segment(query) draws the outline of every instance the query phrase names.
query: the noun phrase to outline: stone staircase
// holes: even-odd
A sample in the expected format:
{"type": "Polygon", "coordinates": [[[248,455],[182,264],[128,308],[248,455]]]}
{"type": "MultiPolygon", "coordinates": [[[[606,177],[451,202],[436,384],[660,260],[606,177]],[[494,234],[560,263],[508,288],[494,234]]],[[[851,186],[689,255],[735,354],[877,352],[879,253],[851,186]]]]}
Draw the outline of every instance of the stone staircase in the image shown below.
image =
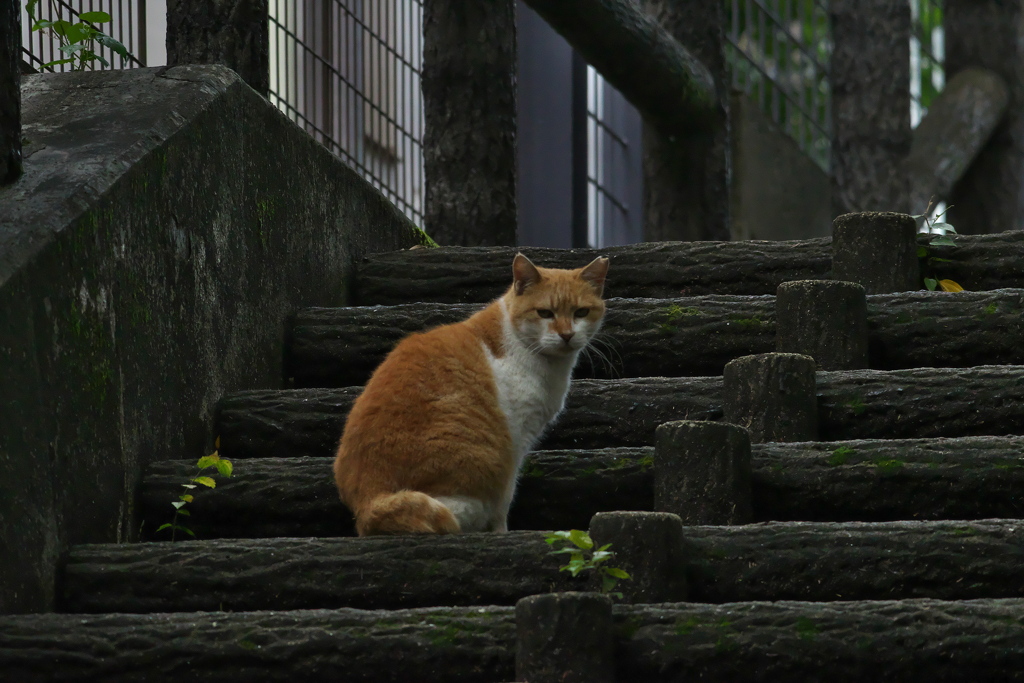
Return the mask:
{"type": "MultiPolygon", "coordinates": [[[[225,395],[215,425],[222,453],[236,464],[234,476],[196,494],[188,523],[201,540],[74,546],[65,558],[58,588],[62,614],[0,617],[0,678],[14,680],[505,681],[518,680],[599,680],[575,675],[601,658],[604,681],[922,680],[993,681],[1024,677],[1024,232],[956,238],[958,248],[936,248],[948,276],[973,291],[958,293],[901,292],[866,296],[869,368],[816,372],[817,439],[750,444],[747,472],[726,471],[724,479],[748,478],[750,516],[741,523],[702,523],[700,505],[666,516],[665,469],[688,460],[658,426],[683,419],[722,422],[732,408],[723,371],[737,357],[777,351],[776,288],[786,281],[833,277],[830,240],[789,243],[660,243],[601,250],[612,257],[607,320],[597,354],[582,360],[563,415],[524,470],[508,534],[354,539],[351,516],[338,500],[329,465],[345,416],[370,372],[399,338],[412,331],[462,318],[505,288],[513,249],[422,249],[372,256],[361,265],[355,289],[360,307],[298,311],[290,330],[287,389],[225,395]],[[559,628],[579,641],[557,653],[558,675],[530,675],[531,638],[554,622],[539,622],[526,596],[590,590],[593,579],[560,572],[542,531],[589,527],[596,540],[611,538],[635,580],[619,584],[626,596],[605,614],[611,646],[588,648],[575,593],[554,599],[559,628]]],[[[196,453],[186,459],[153,464],[141,485],[138,507],[148,542],[195,466],[196,453]]],[[[595,251],[525,250],[542,266],[576,266],[592,259],[595,251]]]]}

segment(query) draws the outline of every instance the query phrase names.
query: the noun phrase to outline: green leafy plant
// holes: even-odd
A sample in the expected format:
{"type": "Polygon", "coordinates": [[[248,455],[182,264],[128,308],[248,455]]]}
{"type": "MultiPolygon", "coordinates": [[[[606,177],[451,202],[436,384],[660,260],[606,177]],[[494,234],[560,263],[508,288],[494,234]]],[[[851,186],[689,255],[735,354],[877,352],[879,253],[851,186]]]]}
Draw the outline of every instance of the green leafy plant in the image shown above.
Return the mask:
{"type": "Polygon", "coordinates": [[[939,264],[952,262],[952,260],[931,255],[931,247],[943,246],[956,248],[957,244],[949,237],[949,233],[956,234],[955,227],[951,223],[939,221],[942,217],[952,206],[947,207],[932,219],[931,214],[935,207],[935,201],[933,197],[924,213],[912,217],[917,221],[920,233],[931,235],[927,246],[918,246],[917,255],[921,261],[924,286],[930,291],[940,290],[948,292],[955,292],[964,291],[962,286],[950,279],[939,279],[933,271],[934,267],[939,264]]]}
{"type": "MultiPolygon", "coordinates": [[[[104,66],[109,66],[109,62],[98,52],[97,44],[107,47],[127,61],[130,57],[128,50],[121,42],[97,29],[94,25],[112,22],[111,14],[100,11],[84,12],[78,15],[78,21],[74,23],[66,20],[45,20],[36,18],[35,13],[39,0],[28,0],[26,10],[31,21],[31,31],[47,31],[57,38],[60,43],[58,50],[67,56],[46,63],[40,66],[53,72],[53,67],[63,64],[70,64],[73,70],[83,70],[87,64],[98,61],[104,66]]],[[[51,17],[58,14],[50,0],[51,17]]]]}
{"type": "Polygon", "coordinates": [[[610,594],[622,598],[622,593],[612,592],[619,580],[630,579],[629,574],[620,568],[605,566],[605,562],[614,557],[614,553],[609,550],[611,543],[595,549],[593,540],[587,532],[575,529],[568,531],[556,531],[548,534],[545,539],[548,544],[553,546],[560,545],[557,549],[552,550],[551,554],[568,554],[570,558],[568,564],[560,567],[560,571],[569,571],[574,578],[584,571],[594,570],[601,578],[601,592],[610,594]]]}
{"type": "MultiPolygon", "coordinates": [[[[170,529],[172,542],[176,537],[176,533],[180,531],[194,538],[196,534],[189,528],[178,521],[181,516],[190,516],[190,512],[184,507],[195,499],[191,492],[201,486],[216,488],[216,482],[214,478],[204,473],[213,468],[219,474],[225,477],[231,477],[233,470],[233,464],[228,460],[220,457],[217,449],[212,454],[200,458],[197,462],[195,474],[183,486],[184,492],[178,496],[178,500],[171,503],[174,509],[174,516],[171,522],[164,524],[157,528],[157,532],[170,529]]],[[[219,437],[215,448],[219,449],[219,437]]]]}

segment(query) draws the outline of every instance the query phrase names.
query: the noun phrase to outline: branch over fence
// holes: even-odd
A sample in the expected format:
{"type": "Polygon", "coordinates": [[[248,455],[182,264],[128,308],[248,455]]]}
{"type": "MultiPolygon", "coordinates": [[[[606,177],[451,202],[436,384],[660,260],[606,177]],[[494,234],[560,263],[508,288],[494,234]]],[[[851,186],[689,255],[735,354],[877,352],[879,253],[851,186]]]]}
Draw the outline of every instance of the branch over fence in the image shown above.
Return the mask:
{"type": "Polygon", "coordinates": [[[712,76],[707,68],[650,16],[631,0],[526,0],[527,4],[539,14],[575,48],[587,62],[644,114],[649,121],[669,134],[711,125],[719,100],[712,76]]]}

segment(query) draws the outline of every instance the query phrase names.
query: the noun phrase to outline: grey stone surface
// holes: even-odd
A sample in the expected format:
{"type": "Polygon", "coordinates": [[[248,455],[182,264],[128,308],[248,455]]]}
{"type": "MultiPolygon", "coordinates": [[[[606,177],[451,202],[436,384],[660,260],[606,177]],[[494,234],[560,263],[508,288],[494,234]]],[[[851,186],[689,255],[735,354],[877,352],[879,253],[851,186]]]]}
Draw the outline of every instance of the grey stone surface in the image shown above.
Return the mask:
{"type": "Polygon", "coordinates": [[[729,240],[731,236],[730,210],[731,142],[729,103],[730,73],[726,66],[724,29],[726,6],[716,0],[691,0],[684,2],[669,0],[642,0],[641,7],[699,60],[712,76],[715,95],[705,123],[698,124],[695,116],[673,128],[645,125],[643,133],[644,177],[644,240],[649,241],[676,240],[729,240]]]}
{"type": "Polygon", "coordinates": [[[0,185],[12,182],[22,173],[21,98],[20,90],[21,72],[21,2],[4,2],[0,8],[0,185]]]}
{"type": "Polygon", "coordinates": [[[944,5],[946,79],[953,81],[962,70],[982,67],[996,73],[1009,87],[1009,103],[1007,113],[967,172],[954,187],[949,197],[950,208],[949,219],[962,234],[978,234],[1020,229],[1024,223],[1024,96],[1024,15],[1020,0],[947,0],[944,5]]]}
{"type": "MultiPolygon", "coordinates": [[[[523,597],[543,593],[590,589],[592,578],[584,574],[574,578],[558,568],[566,563],[565,555],[553,555],[541,531],[458,535],[374,537],[367,539],[308,539],[218,540],[179,543],[99,544],[72,547],[64,563],[61,611],[80,613],[117,612],[232,611],[350,607],[395,609],[434,606],[513,604],[523,597]]],[[[686,526],[683,551],[690,601],[719,603],[764,600],[906,599],[911,598],[968,599],[1024,596],[1019,567],[1024,553],[1024,528],[1019,520],[934,521],[930,522],[836,523],[776,522],[739,526],[686,526]]]]}
{"type": "Polygon", "coordinates": [[[826,370],[862,369],[868,367],[869,354],[868,317],[865,289],[860,284],[838,281],[811,280],[783,283],[777,291],[776,306],[777,333],[776,338],[778,352],[805,354],[814,358],[819,369],[826,370]]]}
{"type": "Polygon", "coordinates": [[[1024,597],[1024,586],[1019,579],[1019,567],[1024,551],[1024,527],[1018,519],[1004,520],[860,523],[771,522],[742,526],[692,527],[687,529],[691,601],[717,603],[762,600],[809,600],[826,602],[837,600],[931,598],[957,600],[1000,597],[1024,597]]]}
{"type": "Polygon", "coordinates": [[[568,562],[566,555],[554,555],[540,530],[519,532],[442,535],[379,536],[364,538],[290,538],[193,541],[170,543],[76,545],[69,553],[65,562],[60,611],[83,613],[120,612],[225,611],[353,607],[397,609],[428,606],[513,604],[522,597],[543,593],[590,589],[589,576],[574,577],[558,568],[568,562]]]}
{"type": "Polygon", "coordinates": [[[863,286],[869,295],[921,289],[920,268],[917,251],[918,245],[916,221],[908,215],[889,212],[863,212],[846,214],[837,217],[834,222],[832,248],[833,277],[838,280],[854,282],[863,286]]]}
{"type": "Polygon", "coordinates": [[[144,681],[175,683],[184,679],[206,683],[293,683],[297,681],[341,683],[486,683],[513,679],[516,635],[514,607],[466,607],[391,611],[331,610],[319,609],[287,612],[195,613],[152,615],[73,615],[51,614],[0,618],[0,666],[5,676],[26,683],[49,683],[53,681],[144,681]]]}
{"type": "MultiPolygon", "coordinates": [[[[774,294],[781,283],[792,280],[832,278],[831,238],[794,241],[696,242],[646,243],[601,249],[560,250],[524,247],[523,252],[542,267],[580,268],[598,256],[610,256],[612,263],[605,294],[610,297],[673,297],[712,294],[756,295],[774,294]]],[[[510,266],[516,249],[464,249],[444,248],[416,250],[375,255],[359,264],[356,299],[360,305],[403,304],[413,301],[461,303],[484,302],[502,294],[511,285],[510,266]]],[[[954,279],[968,290],[977,291],[1024,286],[1024,229],[991,235],[953,236],[956,247],[931,247],[932,255],[946,260],[933,264],[937,277],[954,279]]],[[[918,246],[927,245],[931,235],[917,236],[918,246]]]]}
{"type": "Polygon", "coordinates": [[[911,33],[910,5],[902,0],[830,0],[828,9],[833,45],[829,61],[832,121],[831,167],[833,215],[862,211],[888,211],[907,212],[909,208],[909,183],[901,163],[911,150],[910,103],[910,67],[909,44],[911,33]]]}
{"type": "Polygon", "coordinates": [[[831,182],[828,174],[802,150],[793,138],[766,115],[756,101],[744,93],[734,90],[730,101],[732,172],[731,195],[731,240],[793,240],[830,236],[832,223],[831,182]]]}
{"type": "MultiPolygon", "coordinates": [[[[723,375],[724,409],[723,420],[747,429],[750,441],[756,443],[781,441],[786,442],[816,440],[819,432],[816,381],[816,365],[813,358],[800,354],[775,352],[741,357],[726,364],[723,375]]],[[[723,454],[723,461],[729,462],[738,456],[723,454]]]]}
{"type": "Polygon", "coordinates": [[[685,573],[687,559],[684,555],[684,528],[679,516],[663,512],[631,511],[597,512],[590,523],[589,533],[597,548],[611,543],[609,550],[615,554],[606,564],[626,571],[631,578],[620,580],[613,590],[621,593],[624,600],[633,603],[673,602],[686,600],[688,592],[685,573]]]}
{"type": "Polygon", "coordinates": [[[526,597],[517,602],[515,612],[517,635],[516,658],[516,679],[532,683],[615,683],[615,651],[612,624],[612,601],[609,597],[592,593],[568,592],[526,597]]]}
{"type": "MultiPolygon", "coordinates": [[[[596,377],[600,378],[720,374],[726,362],[740,355],[774,349],[774,307],[771,297],[706,296],[681,299],[608,299],[605,318],[600,333],[577,363],[573,377],[596,377]]],[[[297,387],[351,386],[364,383],[390,350],[405,336],[434,326],[460,321],[482,307],[477,304],[435,304],[426,303],[387,307],[360,307],[304,310],[296,316],[290,347],[288,367],[297,387]]]]}
{"type": "Polygon", "coordinates": [[[239,74],[247,84],[265,97],[269,89],[269,39],[268,0],[167,0],[167,23],[166,40],[168,65],[209,64],[222,64],[239,74]]]}
{"type": "Polygon", "coordinates": [[[1000,681],[1019,680],[1024,658],[1018,645],[1024,600],[983,600],[957,603],[931,600],[900,601],[842,602],[828,604],[799,602],[753,603],[716,606],[687,604],[618,607],[616,611],[618,632],[627,639],[619,648],[618,680],[623,683],[676,682],[692,680],[747,682],[797,680],[842,683],[925,680],[946,683],[983,680],[1000,681]]]}
{"type": "MultiPolygon", "coordinates": [[[[1024,366],[985,366],[961,369],[938,369],[831,371],[818,373],[817,397],[820,437],[824,440],[945,437],[1018,434],[1024,431],[1024,366]]],[[[656,427],[672,420],[722,420],[724,397],[721,377],[641,378],[618,380],[577,380],[570,388],[565,411],[538,445],[544,449],[564,449],[654,445],[656,427]]],[[[334,453],[347,413],[360,388],[241,392],[227,396],[220,405],[214,429],[222,438],[222,452],[229,457],[272,457],[325,456],[334,453]]]]}
{"type": "MultiPolygon", "coordinates": [[[[1024,517],[1024,502],[1019,493],[1024,484],[1024,437],[986,437],[895,439],[752,445],[751,486],[754,521],[871,521],[1009,518],[1024,517]]],[[[332,457],[313,458],[261,458],[235,461],[235,474],[229,479],[219,478],[217,489],[200,491],[189,506],[193,515],[186,521],[200,539],[355,535],[352,516],[339,500],[331,472],[332,457]]],[[[654,447],[623,447],[534,452],[527,460],[510,514],[510,529],[584,529],[598,512],[654,510],[654,447]]],[[[153,539],[155,529],[172,518],[172,505],[195,470],[195,461],[179,460],[156,463],[148,468],[139,492],[144,538],[153,539]]],[[[171,538],[167,531],[154,535],[159,541],[171,538]]]]}
{"type": "Polygon", "coordinates": [[[517,239],[516,186],[516,37],[514,0],[497,0],[483,4],[458,0],[424,0],[423,5],[423,42],[422,86],[424,117],[423,159],[425,179],[425,230],[441,245],[516,245],[517,239]]]}
{"type": "Polygon", "coordinates": [[[128,540],[138,534],[133,495],[143,466],[154,461],[212,450],[211,411],[224,391],[281,385],[284,320],[301,306],[345,304],[353,261],[368,252],[404,248],[420,239],[414,227],[379,194],[223,66],[191,67],[25,76],[23,91],[24,135],[30,140],[24,177],[0,191],[0,368],[0,555],[0,612],[44,610],[53,604],[55,558],[67,543],[128,540]]]}
{"type": "Polygon", "coordinates": [[[745,524],[752,521],[751,474],[751,442],[747,430],[734,424],[683,420],[665,423],[658,427],[656,433],[654,468],[654,510],[678,515],[685,524],[745,524]]]}
{"type": "MultiPolygon", "coordinates": [[[[438,608],[386,613],[355,610],[213,614],[125,615],[36,615],[0,619],[0,664],[6,673],[25,683],[72,681],[143,679],[154,682],[243,680],[258,683],[295,680],[353,682],[489,683],[514,680],[516,626],[513,607],[490,607],[481,612],[479,608],[438,608]]],[[[678,681],[687,677],[716,681],[813,680],[859,683],[865,680],[915,680],[922,676],[934,681],[1013,680],[1024,665],[1018,644],[1024,599],[1000,599],[959,602],[919,599],[898,601],[752,603],[719,605],[694,604],[622,605],[613,606],[617,680],[638,683],[678,681]]]]}
{"type": "MultiPolygon", "coordinates": [[[[514,680],[516,626],[513,607],[419,609],[388,613],[353,610],[211,614],[127,615],[32,615],[0,618],[0,665],[8,675],[26,683],[72,681],[143,679],[156,682],[245,680],[255,683],[305,681],[361,682],[488,683],[514,680]]],[[[718,605],[695,604],[621,605],[613,606],[617,681],[659,683],[694,678],[712,681],[819,680],[854,683],[870,680],[1000,681],[1014,680],[1024,664],[1019,645],[1019,624],[1024,617],[1024,599],[998,599],[961,602],[919,599],[896,601],[750,603],[718,605]]]]}
{"type": "Polygon", "coordinates": [[[967,68],[957,73],[930,104],[926,115],[914,131],[910,152],[902,164],[910,184],[910,198],[909,213],[924,214],[933,198],[936,202],[949,200],[955,185],[967,172],[1007,113],[1010,92],[1005,81],[993,71],[977,68],[967,68]]]}

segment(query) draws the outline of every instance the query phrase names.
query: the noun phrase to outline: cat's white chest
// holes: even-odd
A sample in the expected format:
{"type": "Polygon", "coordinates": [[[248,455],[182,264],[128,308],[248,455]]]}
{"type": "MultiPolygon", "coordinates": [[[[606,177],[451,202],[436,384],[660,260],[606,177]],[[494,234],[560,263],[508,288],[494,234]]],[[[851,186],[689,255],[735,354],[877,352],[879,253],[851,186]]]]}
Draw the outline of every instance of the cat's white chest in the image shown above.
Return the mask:
{"type": "Polygon", "coordinates": [[[505,355],[499,358],[489,357],[497,391],[499,405],[506,416],[515,452],[520,463],[527,452],[533,447],[545,428],[562,410],[569,385],[574,358],[552,359],[532,353],[522,347],[512,344],[505,355]]]}

